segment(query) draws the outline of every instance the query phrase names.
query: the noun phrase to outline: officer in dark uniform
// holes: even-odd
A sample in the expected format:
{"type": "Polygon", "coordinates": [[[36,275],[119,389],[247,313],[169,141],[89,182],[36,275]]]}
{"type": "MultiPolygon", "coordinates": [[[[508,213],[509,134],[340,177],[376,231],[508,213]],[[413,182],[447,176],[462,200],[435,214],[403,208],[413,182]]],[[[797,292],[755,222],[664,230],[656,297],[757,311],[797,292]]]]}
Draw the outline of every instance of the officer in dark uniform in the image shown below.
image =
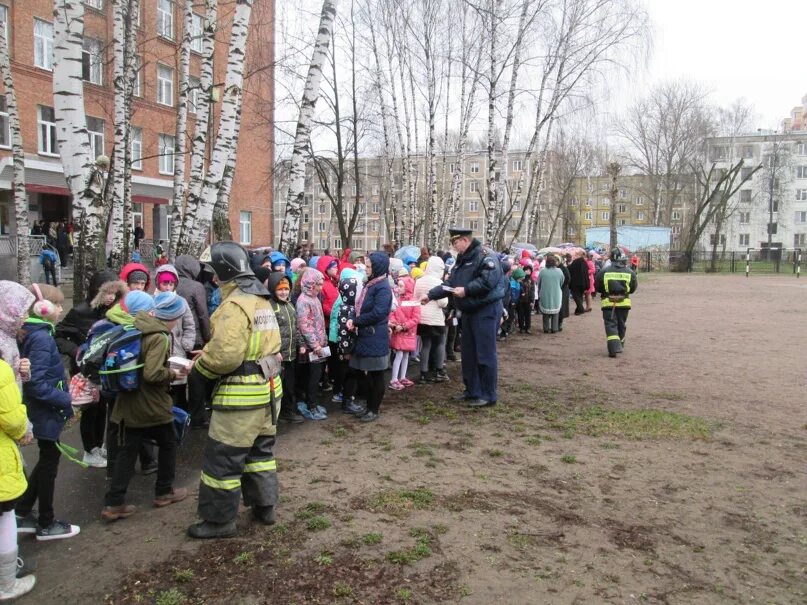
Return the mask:
{"type": "Polygon", "coordinates": [[[626,261],[620,249],[615,247],[610,253],[611,264],[601,269],[595,276],[595,290],[603,296],[601,305],[606,334],[609,357],[615,357],[622,352],[625,341],[626,331],[626,322],[631,305],[630,294],[636,291],[638,284],[636,273],[626,266],[626,261]]]}
{"type": "Polygon", "coordinates": [[[493,252],[486,250],[469,229],[453,228],[449,230],[452,245],[459,254],[447,285],[436,286],[421,299],[422,304],[451,295],[454,306],[461,315],[462,336],[461,341],[462,369],[465,391],[459,398],[467,401],[467,405],[472,408],[496,405],[497,399],[497,368],[496,337],[501,316],[505,282],[498,257],[493,252]]]}

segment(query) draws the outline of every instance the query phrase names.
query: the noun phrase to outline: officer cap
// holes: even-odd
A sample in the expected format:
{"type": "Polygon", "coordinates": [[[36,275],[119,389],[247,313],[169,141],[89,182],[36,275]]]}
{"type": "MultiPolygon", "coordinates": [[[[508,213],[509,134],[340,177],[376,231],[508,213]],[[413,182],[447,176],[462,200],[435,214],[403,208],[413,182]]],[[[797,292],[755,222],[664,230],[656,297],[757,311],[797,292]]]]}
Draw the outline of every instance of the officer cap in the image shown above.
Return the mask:
{"type": "Polygon", "coordinates": [[[472,230],[470,229],[458,227],[453,227],[449,229],[450,240],[453,241],[461,237],[472,237],[472,230]]]}

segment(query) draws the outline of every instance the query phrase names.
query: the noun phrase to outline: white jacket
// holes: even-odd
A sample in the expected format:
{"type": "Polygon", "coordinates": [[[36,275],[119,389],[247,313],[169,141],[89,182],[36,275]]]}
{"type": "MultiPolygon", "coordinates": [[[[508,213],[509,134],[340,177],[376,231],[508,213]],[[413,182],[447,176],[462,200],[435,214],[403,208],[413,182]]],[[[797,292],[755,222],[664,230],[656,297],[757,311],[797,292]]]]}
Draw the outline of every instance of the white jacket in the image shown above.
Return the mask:
{"type": "MultiPolygon", "coordinates": [[[[427,266],[423,275],[415,281],[414,299],[418,300],[433,288],[443,284],[443,276],[445,268],[445,264],[440,257],[433,256],[428,259],[427,266]]],[[[445,318],[442,309],[446,307],[448,303],[448,297],[435,301],[431,301],[425,305],[421,306],[420,325],[445,326],[445,318]]]]}

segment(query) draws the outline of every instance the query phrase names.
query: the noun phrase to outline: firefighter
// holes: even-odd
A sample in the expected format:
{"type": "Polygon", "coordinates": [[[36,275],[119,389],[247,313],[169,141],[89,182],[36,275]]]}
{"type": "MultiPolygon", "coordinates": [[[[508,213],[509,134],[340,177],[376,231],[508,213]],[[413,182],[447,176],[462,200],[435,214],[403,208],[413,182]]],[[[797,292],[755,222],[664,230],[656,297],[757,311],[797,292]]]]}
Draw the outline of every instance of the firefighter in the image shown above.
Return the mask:
{"type": "Polygon", "coordinates": [[[201,258],[215,273],[221,286],[222,302],[211,318],[211,338],[194,361],[193,370],[211,385],[215,383],[208,439],[204,455],[198,502],[198,514],[202,521],[190,526],[187,533],[194,538],[226,538],[236,535],[236,518],[242,494],[246,506],[252,507],[253,518],[269,526],[275,522],[275,507],[278,497],[278,485],[273,447],[275,442],[277,416],[282,396],[280,347],[281,341],[277,321],[271,307],[269,293],[255,276],[250,266],[248,251],[238,244],[226,241],[215,243],[201,258]]]}
{"type": "Polygon", "coordinates": [[[630,295],[636,291],[638,284],[636,273],[626,266],[626,260],[618,247],[610,251],[610,265],[601,269],[595,276],[595,290],[603,296],[601,304],[607,340],[608,353],[610,357],[615,357],[622,352],[625,342],[626,330],[626,323],[631,304],[630,295]]]}

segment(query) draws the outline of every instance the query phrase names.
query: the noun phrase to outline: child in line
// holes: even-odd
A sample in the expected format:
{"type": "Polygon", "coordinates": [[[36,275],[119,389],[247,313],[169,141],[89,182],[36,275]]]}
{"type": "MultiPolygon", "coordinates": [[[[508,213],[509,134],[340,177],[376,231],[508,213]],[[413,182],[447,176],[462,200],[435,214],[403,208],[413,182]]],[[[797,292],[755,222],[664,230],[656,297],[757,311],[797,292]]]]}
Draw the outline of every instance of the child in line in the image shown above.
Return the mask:
{"type": "Polygon", "coordinates": [[[279,419],[286,422],[297,423],[303,422],[303,417],[295,408],[294,404],[295,386],[295,368],[297,361],[297,352],[300,347],[299,335],[297,325],[296,309],[290,301],[291,291],[291,280],[285,273],[277,272],[272,272],[268,275],[266,285],[271,297],[270,304],[277,320],[281,338],[281,348],[280,352],[282,356],[281,375],[283,386],[283,394],[280,408],[279,419]]]}
{"type": "Polygon", "coordinates": [[[410,276],[404,275],[398,279],[396,291],[399,306],[390,314],[389,324],[390,336],[390,346],[395,354],[393,362],[390,386],[393,390],[401,390],[415,384],[406,377],[410,353],[415,351],[417,343],[417,327],[420,319],[421,311],[419,302],[413,300],[415,282],[410,276]],[[414,302],[418,304],[408,304],[414,302]]]}
{"type": "Polygon", "coordinates": [[[42,541],[69,538],[80,533],[80,527],[55,519],[53,504],[56,478],[60,459],[59,438],[65,423],[73,414],[71,399],[65,384],[65,369],[54,338],[55,325],[62,313],[63,294],[57,287],[42,284],[34,284],[30,287],[36,298],[30,309],[28,318],[21,329],[20,347],[22,356],[31,362],[31,379],[23,384],[23,398],[39,449],[39,458],[28,478],[28,487],[18,503],[16,510],[19,533],[35,533],[37,540],[42,541]],[[39,506],[38,518],[33,517],[32,510],[37,501],[39,506]]]}
{"type": "Polygon", "coordinates": [[[300,278],[301,292],[296,303],[297,325],[300,336],[299,365],[300,375],[297,379],[303,387],[305,400],[298,402],[298,409],[303,416],[312,420],[323,420],[327,417],[325,408],[318,405],[318,389],[326,358],[320,357],[327,342],[324,313],[319,298],[325,277],[318,270],[309,268],[300,278]],[[315,360],[309,359],[313,352],[315,360]]]}
{"type": "Polygon", "coordinates": [[[336,314],[336,325],[335,338],[337,342],[337,349],[335,353],[346,366],[342,404],[342,410],[347,413],[354,414],[358,412],[364,413],[364,407],[355,403],[355,398],[357,389],[358,373],[349,368],[349,362],[356,344],[356,332],[347,329],[347,321],[355,319],[355,303],[363,287],[363,274],[356,270],[348,268],[341,272],[339,288],[340,297],[338,309],[331,314],[336,314]]]}

